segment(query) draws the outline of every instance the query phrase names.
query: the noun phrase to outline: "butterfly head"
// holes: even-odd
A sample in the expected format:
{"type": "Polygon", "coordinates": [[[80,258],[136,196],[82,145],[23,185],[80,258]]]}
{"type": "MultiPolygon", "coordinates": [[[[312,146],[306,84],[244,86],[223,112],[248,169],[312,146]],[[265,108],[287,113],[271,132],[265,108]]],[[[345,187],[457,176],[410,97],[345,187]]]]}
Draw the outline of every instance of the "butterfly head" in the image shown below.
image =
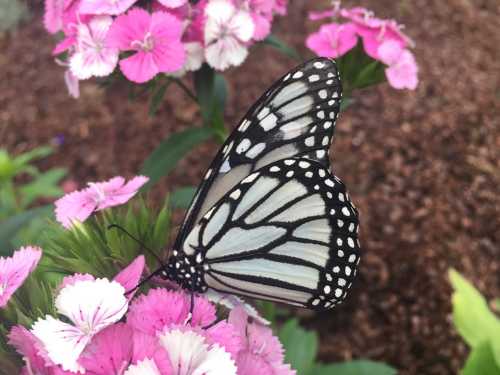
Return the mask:
{"type": "Polygon", "coordinates": [[[203,264],[203,259],[200,253],[191,255],[186,255],[181,252],[174,250],[164,270],[162,271],[161,276],[164,278],[175,282],[185,289],[198,292],[202,292],[206,291],[207,287],[204,281],[203,276],[206,265],[203,264]]]}

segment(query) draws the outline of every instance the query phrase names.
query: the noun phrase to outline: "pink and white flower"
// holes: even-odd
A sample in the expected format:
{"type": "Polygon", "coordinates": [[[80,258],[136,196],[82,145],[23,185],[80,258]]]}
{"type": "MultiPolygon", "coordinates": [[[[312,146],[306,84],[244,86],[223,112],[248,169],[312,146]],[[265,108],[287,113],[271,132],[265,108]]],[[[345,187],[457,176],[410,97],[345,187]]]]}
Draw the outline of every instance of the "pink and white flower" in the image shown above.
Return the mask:
{"type": "Polygon", "coordinates": [[[165,331],[158,336],[161,344],[169,354],[170,361],[174,370],[173,375],[237,375],[237,370],[236,365],[230,354],[217,344],[210,344],[203,335],[191,330],[173,329],[165,331]]]}
{"type": "Polygon", "coordinates": [[[255,28],[251,15],[243,9],[236,8],[230,0],[214,0],[209,2],[205,10],[206,20],[204,36],[205,40],[205,58],[209,65],[219,70],[224,70],[231,66],[238,66],[244,61],[248,54],[247,44],[252,38],[254,34],[255,28]]]}
{"type": "Polygon", "coordinates": [[[106,41],[107,34],[113,22],[112,16],[97,16],[87,24],[80,23],[77,27],[76,45],[74,53],[70,56],[69,63],[71,73],[80,80],[87,79],[93,76],[101,77],[106,76],[113,72],[117,64],[119,51],[117,48],[109,46],[106,41]]]}
{"type": "Polygon", "coordinates": [[[83,0],[79,8],[79,12],[82,14],[105,15],[118,15],[123,13],[133,5],[137,0],[83,0]]]}
{"type": "Polygon", "coordinates": [[[54,302],[58,313],[68,318],[72,324],[67,323],[48,315],[44,319],[40,319],[34,323],[31,332],[43,345],[49,359],[56,365],[61,365],[63,370],[84,373],[84,369],[78,362],[80,355],[91,340],[97,333],[121,319],[127,310],[128,302],[125,296],[125,289],[118,282],[105,279],[82,280],[66,286],[59,293],[54,302]]]}
{"type": "Polygon", "coordinates": [[[41,248],[28,246],[29,247],[23,247],[16,251],[14,253],[11,257],[0,257],[0,308],[5,306],[11,297],[15,292],[24,282],[29,275],[36,267],[41,257],[42,253],[41,248]]]}
{"type": "Polygon", "coordinates": [[[344,24],[330,23],[320,27],[319,31],[310,35],[306,41],[306,46],[315,52],[318,56],[335,58],[343,55],[356,46],[357,42],[357,33],[355,25],[351,23],[344,24]]]}
{"type": "Polygon", "coordinates": [[[182,68],[185,61],[185,51],[181,39],[183,30],[181,22],[174,16],[165,12],[155,12],[151,14],[140,8],[133,8],[127,14],[117,17],[109,32],[108,39],[109,45],[124,51],[134,51],[133,55],[120,61],[120,67],[125,76],[130,80],[137,83],[143,83],[151,79],[159,73],[165,73],[174,72],[182,68]]]}
{"type": "Polygon", "coordinates": [[[385,70],[386,76],[391,86],[397,89],[405,89],[415,90],[418,84],[418,67],[412,53],[408,50],[401,47],[401,45],[393,40],[388,40],[379,47],[378,52],[381,61],[389,67],[385,70]]]}
{"type": "Polygon", "coordinates": [[[65,228],[69,228],[76,222],[83,222],[94,212],[107,208],[123,204],[132,198],[137,192],[149,179],[144,176],[137,176],[126,183],[124,177],[118,176],[104,182],[90,183],[88,188],[70,193],[55,201],[55,210],[56,218],[65,228]]]}
{"type": "Polygon", "coordinates": [[[167,8],[178,8],[188,3],[188,0],[156,0],[160,3],[167,8]]]}

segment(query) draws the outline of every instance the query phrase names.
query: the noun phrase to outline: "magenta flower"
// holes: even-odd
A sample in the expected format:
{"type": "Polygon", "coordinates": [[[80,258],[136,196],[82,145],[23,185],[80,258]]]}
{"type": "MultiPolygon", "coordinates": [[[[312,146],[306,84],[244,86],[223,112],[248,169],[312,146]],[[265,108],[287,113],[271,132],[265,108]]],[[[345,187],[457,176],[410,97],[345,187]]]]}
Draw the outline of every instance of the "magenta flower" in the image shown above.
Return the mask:
{"type": "Polygon", "coordinates": [[[55,33],[62,30],[63,24],[63,14],[67,0],[45,0],[44,27],[51,33],[55,33]]]}
{"type": "Polygon", "coordinates": [[[102,77],[111,74],[117,65],[119,52],[117,48],[108,46],[106,42],[106,37],[113,21],[112,16],[96,16],[87,24],[78,24],[77,28],[76,45],[74,53],[70,56],[69,63],[71,71],[75,77],[81,80],[90,78],[92,76],[102,77]]]}
{"type": "Polygon", "coordinates": [[[318,32],[311,34],[306,41],[306,46],[317,54],[318,56],[335,58],[343,55],[356,46],[357,40],[356,28],[354,24],[350,23],[344,24],[332,23],[321,26],[318,32]]]}
{"type": "Polygon", "coordinates": [[[144,176],[137,176],[126,183],[123,177],[118,176],[104,182],[90,183],[88,188],[70,193],[55,201],[55,209],[56,219],[66,228],[70,228],[75,221],[84,222],[92,213],[106,208],[123,204],[132,198],[137,192],[149,179],[144,176]]]}
{"type": "Polygon", "coordinates": [[[361,7],[357,7],[350,9],[344,9],[340,10],[340,15],[352,21],[356,26],[357,33],[362,37],[364,49],[369,56],[379,61],[378,48],[386,41],[392,40],[398,43],[402,48],[414,45],[410,38],[401,31],[402,27],[394,20],[388,20],[380,19],[374,16],[373,12],[361,7]]]}
{"type": "Polygon", "coordinates": [[[415,90],[418,84],[418,67],[412,53],[406,49],[403,49],[398,43],[393,40],[388,40],[379,47],[378,52],[381,61],[389,67],[385,70],[386,76],[391,86],[397,89],[405,89],[415,90]]]}
{"type": "MultiPolygon", "coordinates": [[[[182,325],[187,322],[189,318],[190,302],[190,295],[183,292],[168,291],[165,289],[156,288],[149,291],[147,295],[142,295],[133,301],[129,309],[127,316],[127,323],[135,329],[151,335],[153,335],[162,330],[167,326],[182,325]]],[[[191,324],[193,326],[207,326],[216,320],[215,309],[205,298],[196,296],[191,324]]]]}
{"type": "Polygon", "coordinates": [[[271,30],[271,26],[273,18],[274,5],[274,1],[264,0],[250,0],[247,2],[250,14],[254,23],[254,28],[253,39],[259,41],[264,39],[270,34],[271,30]]]}
{"type": "Polygon", "coordinates": [[[36,267],[41,257],[42,253],[41,248],[28,246],[29,247],[23,247],[16,251],[14,253],[11,257],[0,257],[0,308],[5,306],[14,293],[24,282],[28,276],[36,267]]]}
{"type": "Polygon", "coordinates": [[[123,13],[133,5],[137,0],[83,0],[79,8],[79,12],[82,14],[105,15],[118,15],[123,13]]]}
{"type": "Polygon", "coordinates": [[[209,65],[219,70],[224,70],[231,66],[238,66],[244,61],[248,54],[247,45],[254,35],[255,27],[251,15],[246,11],[242,9],[237,9],[231,1],[227,0],[211,1],[208,4],[205,11],[206,17],[205,32],[204,36],[205,40],[205,58],[209,65]]]}
{"type": "Polygon", "coordinates": [[[160,346],[158,338],[135,330],[123,323],[117,323],[103,330],[96,335],[85,349],[79,358],[79,362],[85,369],[87,374],[97,375],[122,374],[134,374],[169,375],[173,372],[167,352],[160,346]],[[141,372],[137,370],[146,365],[148,366],[150,371],[146,372],[141,372]]]}
{"type": "Polygon", "coordinates": [[[169,73],[181,69],[185,60],[185,51],[181,39],[183,30],[181,21],[174,16],[165,12],[154,12],[150,14],[142,8],[133,8],[125,15],[118,16],[110,29],[108,36],[109,45],[124,51],[135,51],[133,55],[120,61],[120,67],[124,75],[130,80],[137,83],[143,83],[151,79],[159,73],[169,73]]]}
{"type": "MultiPolygon", "coordinates": [[[[141,278],[145,265],[145,258],[142,254],[133,260],[128,266],[121,271],[114,277],[114,281],[118,282],[124,287],[127,292],[134,289],[138,284],[141,278]]],[[[134,292],[127,294],[128,300],[132,299],[135,293],[135,289],[134,292]]]]}
{"type": "Polygon", "coordinates": [[[238,375],[252,375],[256,374],[265,375],[296,375],[295,370],[291,369],[289,365],[283,363],[284,359],[283,348],[280,342],[272,333],[271,329],[257,323],[248,323],[248,316],[240,306],[230,312],[229,319],[229,323],[238,329],[243,340],[243,347],[238,354],[237,365],[238,363],[238,375]]]}

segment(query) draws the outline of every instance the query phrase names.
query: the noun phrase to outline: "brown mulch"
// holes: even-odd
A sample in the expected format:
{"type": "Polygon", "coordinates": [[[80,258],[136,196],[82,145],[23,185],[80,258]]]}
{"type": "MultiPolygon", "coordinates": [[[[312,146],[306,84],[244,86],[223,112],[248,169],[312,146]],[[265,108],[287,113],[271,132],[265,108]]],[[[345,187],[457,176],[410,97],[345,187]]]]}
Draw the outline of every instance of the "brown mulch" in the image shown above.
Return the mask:
{"type": "MultiPolygon", "coordinates": [[[[500,6],[496,0],[407,1],[367,0],[347,3],[367,6],[381,16],[393,17],[404,23],[417,44],[415,52],[420,68],[421,83],[415,92],[398,92],[386,85],[356,93],[357,101],[343,116],[338,125],[332,156],[335,173],[345,181],[361,214],[363,251],[360,276],[346,304],[320,316],[305,316],[306,326],[320,328],[322,361],[368,358],[388,362],[405,374],[455,374],[464,361],[468,350],[451,326],[450,288],[447,279],[447,270],[452,266],[465,274],[489,298],[500,295],[500,75],[499,32],[500,6]]],[[[130,102],[127,92],[119,87],[105,91],[92,82],[82,84],[82,97],[76,101],[66,95],[61,69],[49,55],[54,40],[42,29],[40,9],[37,5],[33,19],[14,35],[0,39],[0,144],[15,153],[53,141],[55,136],[64,136],[64,142],[55,156],[43,162],[42,166],[62,165],[69,169],[71,177],[82,183],[119,174],[131,175],[137,172],[143,160],[163,137],[201,121],[197,109],[181,91],[171,87],[166,103],[155,118],[149,117],[146,97],[130,102]]],[[[295,63],[267,47],[254,49],[245,65],[228,73],[230,97],[227,115],[228,124],[234,124],[263,89],[295,63]]],[[[292,1],[289,17],[278,19],[275,30],[278,35],[308,55],[302,44],[305,36],[318,25],[304,19],[306,10],[319,9],[328,1],[292,1]]],[[[196,184],[216,149],[213,143],[199,148],[183,162],[155,193],[159,196],[176,187],[196,184]]]]}

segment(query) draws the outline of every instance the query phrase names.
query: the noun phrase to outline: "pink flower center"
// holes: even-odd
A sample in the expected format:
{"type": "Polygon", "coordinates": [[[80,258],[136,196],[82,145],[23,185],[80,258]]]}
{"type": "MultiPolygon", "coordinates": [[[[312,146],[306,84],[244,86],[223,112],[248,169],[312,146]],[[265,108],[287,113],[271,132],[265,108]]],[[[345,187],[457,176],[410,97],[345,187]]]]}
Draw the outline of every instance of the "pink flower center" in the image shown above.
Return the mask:
{"type": "Polygon", "coordinates": [[[131,44],[132,48],[138,49],[143,51],[148,52],[152,51],[154,48],[154,38],[149,31],[148,33],[146,33],[143,40],[142,41],[138,40],[134,40],[131,44]]]}
{"type": "Polygon", "coordinates": [[[102,202],[106,199],[105,192],[94,183],[88,183],[89,187],[92,188],[93,192],[95,193],[94,200],[96,204],[100,204],[102,202]]]}

